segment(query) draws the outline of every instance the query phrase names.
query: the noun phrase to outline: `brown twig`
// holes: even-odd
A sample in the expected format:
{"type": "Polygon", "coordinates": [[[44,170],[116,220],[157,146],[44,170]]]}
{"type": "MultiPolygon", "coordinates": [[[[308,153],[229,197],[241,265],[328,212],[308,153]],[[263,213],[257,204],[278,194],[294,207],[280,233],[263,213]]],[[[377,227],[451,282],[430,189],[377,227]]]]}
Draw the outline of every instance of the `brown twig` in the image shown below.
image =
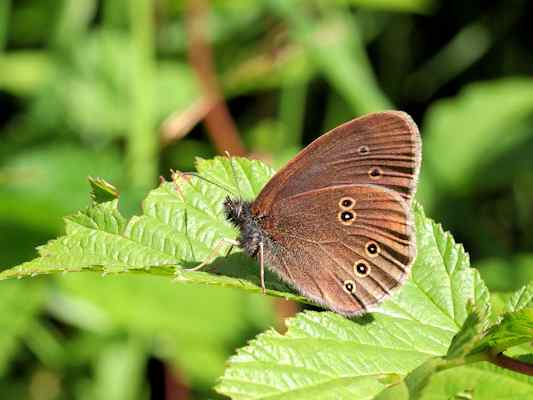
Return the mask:
{"type": "Polygon", "coordinates": [[[533,365],[529,364],[513,358],[507,356],[501,353],[496,354],[490,354],[488,361],[496,365],[506,369],[530,376],[533,376],[533,365]]]}
{"type": "Polygon", "coordinates": [[[184,381],[181,376],[179,372],[171,367],[167,364],[164,371],[165,381],[165,400],[185,400],[190,399],[190,389],[184,381]]]}
{"type": "Polygon", "coordinates": [[[276,327],[277,331],[281,333],[285,333],[287,331],[287,327],[285,323],[286,319],[294,316],[300,311],[300,307],[298,303],[290,300],[283,299],[274,299],[273,303],[276,311],[276,318],[277,316],[276,327]]]}
{"type": "Polygon", "coordinates": [[[217,79],[213,61],[212,49],[206,37],[206,24],[208,12],[208,2],[204,0],[188,0],[186,24],[188,36],[188,55],[190,64],[194,69],[200,81],[204,95],[213,106],[204,119],[208,134],[218,153],[222,154],[227,150],[233,155],[245,155],[246,151],[241,141],[235,124],[226,105],[217,79]]]}
{"type": "Polygon", "coordinates": [[[186,136],[194,127],[198,123],[205,118],[212,109],[214,105],[212,102],[205,98],[201,98],[194,103],[185,111],[181,110],[175,112],[168,116],[163,122],[160,127],[161,135],[161,144],[164,146],[168,145],[186,136]]]}

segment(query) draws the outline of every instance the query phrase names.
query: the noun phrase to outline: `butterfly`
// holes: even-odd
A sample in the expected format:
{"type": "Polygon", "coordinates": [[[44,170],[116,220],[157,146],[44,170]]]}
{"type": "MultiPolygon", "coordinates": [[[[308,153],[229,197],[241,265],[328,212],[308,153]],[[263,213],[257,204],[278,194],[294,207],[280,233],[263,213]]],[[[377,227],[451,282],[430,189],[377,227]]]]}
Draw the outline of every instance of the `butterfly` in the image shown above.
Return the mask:
{"type": "Polygon", "coordinates": [[[326,133],[311,143],[270,179],[253,202],[227,197],[224,202],[225,217],[239,229],[238,244],[246,254],[259,260],[261,269],[261,281],[264,290],[264,265],[305,297],[326,308],[347,316],[357,316],[371,310],[405,282],[416,255],[415,232],[411,204],[415,193],[421,162],[421,141],[417,126],[408,114],[396,110],[367,114],[343,124],[326,133]]]}

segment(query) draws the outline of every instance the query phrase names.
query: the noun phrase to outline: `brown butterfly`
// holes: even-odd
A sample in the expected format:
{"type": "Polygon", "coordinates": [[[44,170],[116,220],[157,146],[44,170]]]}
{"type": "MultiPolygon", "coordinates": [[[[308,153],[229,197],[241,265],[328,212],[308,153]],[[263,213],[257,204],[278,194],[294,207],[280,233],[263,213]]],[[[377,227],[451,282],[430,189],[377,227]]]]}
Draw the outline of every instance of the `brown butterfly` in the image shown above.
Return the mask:
{"type": "Polygon", "coordinates": [[[270,180],[253,202],[227,198],[224,204],[225,216],[240,230],[239,245],[249,256],[259,258],[263,289],[265,264],[282,279],[307,298],[329,309],[348,316],[355,316],[368,311],[389,296],[392,290],[402,285],[407,277],[415,257],[416,248],[411,203],[415,192],[421,161],[421,142],[417,126],[405,112],[387,111],[367,115],[348,122],[324,134],[305,148],[270,180]]]}

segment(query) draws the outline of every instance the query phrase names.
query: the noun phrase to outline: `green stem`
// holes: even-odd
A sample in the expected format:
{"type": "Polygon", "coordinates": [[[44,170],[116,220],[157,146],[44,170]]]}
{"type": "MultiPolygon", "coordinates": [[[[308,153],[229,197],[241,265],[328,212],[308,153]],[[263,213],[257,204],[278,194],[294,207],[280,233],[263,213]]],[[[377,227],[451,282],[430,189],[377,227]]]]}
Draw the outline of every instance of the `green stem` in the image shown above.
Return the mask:
{"type": "Polygon", "coordinates": [[[273,11],[285,19],[296,39],[302,43],[316,64],[334,88],[343,96],[354,112],[360,114],[392,107],[391,102],[380,89],[366,52],[363,41],[355,22],[337,8],[333,7],[325,7],[321,18],[315,19],[309,11],[309,5],[304,2],[298,2],[296,7],[294,3],[280,0],[270,0],[268,3],[273,11]]]}
{"type": "Polygon", "coordinates": [[[131,86],[132,87],[131,122],[127,148],[127,162],[130,182],[133,187],[141,189],[147,189],[153,185],[157,176],[158,161],[157,157],[159,140],[155,130],[153,80],[154,82],[154,37],[153,2],[149,0],[131,0],[130,5],[130,18],[134,51],[133,70],[131,86]]]}
{"type": "Polygon", "coordinates": [[[7,42],[7,38],[9,29],[9,17],[11,5],[11,0],[5,0],[0,3],[0,55],[4,50],[7,42]]]}
{"type": "Polygon", "coordinates": [[[54,329],[45,322],[36,319],[30,322],[30,327],[31,335],[26,335],[23,339],[26,344],[41,362],[45,366],[53,368],[59,368],[63,367],[66,360],[66,353],[62,345],[60,336],[59,338],[54,329]]]}
{"type": "Polygon", "coordinates": [[[96,11],[97,5],[95,0],[63,0],[58,19],[52,40],[53,44],[60,49],[72,47],[81,40],[81,37],[85,34],[96,11]]]}
{"type": "Polygon", "coordinates": [[[296,147],[301,145],[301,139],[303,127],[303,123],[305,108],[305,104],[307,92],[307,82],[294,82],[287,79],[282,86],[280,102],[280,118],[283,124],[285,131],[285,139],[284,148],[289,147],[296,147]]]}
{"type": "Polygon", "coordinates": [[[442,360],[442,363],[436,368],[440,371],[482,361],[486,361],[505,369],[530,376],[533,376],[533,365],[524,362],[507,356],[493,348],[491,348],[484,351],[468,356],[450,360],[442,360]]]}
{"type": "Polygon", "coordinates": [[[493,41],[489,30],[481,22],[477,21],[462,29],[454,38],[425,63],[415,72],[408,77],[407,82],[410,92],[415,94],[418,99],[427,99],[448,82],[453,79],[480,59],[490,48],[493,41]]]}
{"type": "Polygon", "coordinates": [[[484,353],[477,353],[476,355],[472,356],[461,357],[452,359],[447,359],[445,358],[440,360],[436,368],[437,371],[441,371],[466,365],[467,364],[483,361],[489,361],[489,355],[483,352],[484,353]]]}

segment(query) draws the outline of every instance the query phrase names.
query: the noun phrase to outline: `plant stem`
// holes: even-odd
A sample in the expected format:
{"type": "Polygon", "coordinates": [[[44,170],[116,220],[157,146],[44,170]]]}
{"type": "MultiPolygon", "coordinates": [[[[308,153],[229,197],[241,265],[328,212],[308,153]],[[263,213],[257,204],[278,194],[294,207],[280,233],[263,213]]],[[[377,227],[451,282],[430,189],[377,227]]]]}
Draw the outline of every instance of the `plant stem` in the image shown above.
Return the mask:
{"type": "Polygon", "coordinates": [[[286,21],[295,39],[303,44],[316,64],[321,70],[330,83],[351,107],[353,112],[358,114],[391,108],[391,103],[379,87],[377,79],[373,71],[364,46],[363,40],[356,25],[356,21],[350,18],[338,7],[324,6],[321,18],[316,19],[309,9],[309,4],[305,2],[298,2],[296,8],[294,3],[281,0],[271,0],[267,3],[273,11],[286,21]]]}
{"type": "Polygon", "coordinates": [[[530,376],[533,376],[533,365],[529,364],[513,358],[507,356],[501,353],[491,353],[489,357],[488,361],[502,368],[508,369],[518,373],[523,374],[530,376]]]}
{"type": "Polygon", "coordinates": [[[7,38],[9,29],[9,18],[11,6],[11,0],[5,0],[0,3],[0,55],[4,50],[7,42],[7,38]]]}
{"type": "Polygon", "coordinates": [[[194,69],[202,86],[203,94],[213,106],[205,117],[207,132],[218,153],[223,154],[226,150],[232,155],[245,155],[246,151],[241,141],[235,124],[224,101],[213,63],[212,49],[206,36],[206,27],[208,12],[208,2],[204,0],[188,0],[187,5],[187,19],[186,23],[188,38],[188,54],[191,65],[194,69]]]}
{"type": "Polygon", "coordinates": [[[282,86],[280,102],[280,118],[283,124],[285,131],[285,143],[282,143],[283,148],[292,147],[296,147],[301,145],[301,139],[303,132],[303,124],[307,91],[307,82],[293,82],[294,79],[285,79],[282,86]]]}
{"type": "Polygon", "coordinates": [[[505,369],[511,370],[518,373],[524,374],[529,376],[533,376],[533,365],[524,362],[507,356],[492,348],[472,355],[468,356],[446,361],[437,367],[439,371],[457,367],[482,361],[486,361],[505,369]]]}
{"type": "Polygon", "coordinates": [[[130,184],[134,187],[142,189],[151,187],[154,183],[157,176],[157,157],[159,140],[155,130],[154,121],[154,97],[153,93],[154,65],[153,33],[154,29],[153,11],[152,6],[153,2],[149,0],[131,0],[129,10],[131,24],[134,54],[132,81],[132,102],[131,123],[127,151],[127,160],[130,184]]]}

